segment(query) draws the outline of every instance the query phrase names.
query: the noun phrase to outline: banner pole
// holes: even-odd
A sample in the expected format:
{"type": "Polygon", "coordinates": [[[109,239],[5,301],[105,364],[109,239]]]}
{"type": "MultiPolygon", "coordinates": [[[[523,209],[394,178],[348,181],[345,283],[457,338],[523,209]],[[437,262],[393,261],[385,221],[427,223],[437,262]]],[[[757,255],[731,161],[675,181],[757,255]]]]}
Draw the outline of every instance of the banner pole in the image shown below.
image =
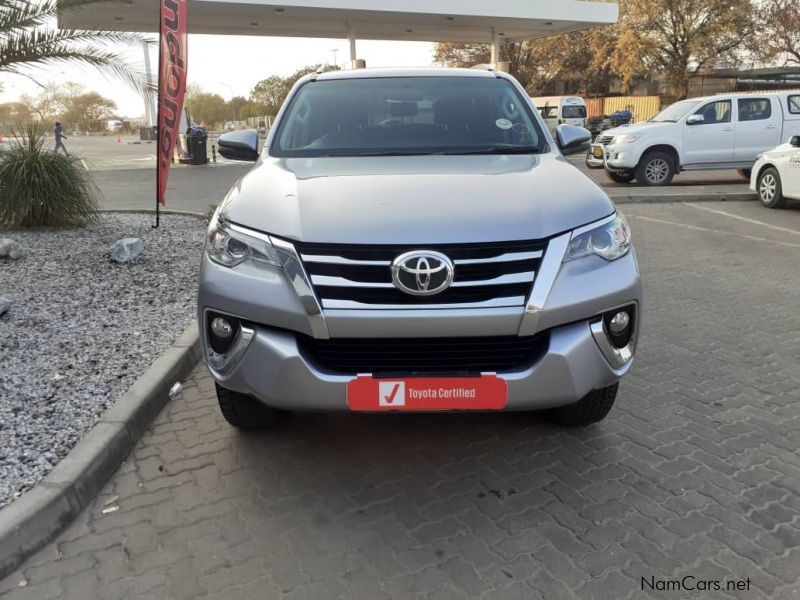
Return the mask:
{"type": "Polygon", "coordinates": [[[159,198],[161,171],[160,166],[161,156],[161,129],[160,125],[161,121],[161,104],[159,96],[161,91],[162,63],[162,55],[163,17],[161,4],[163,0],[159,0],[158,5],[159,16],[158,19],[159,26],[158,31],[158,40],[159,48],[158,59],[157,90],[156,94],[157,112],[155,128],[156,135],[157,149],[156,180],[156,220],[152,228],[155,229],[160,226],[160,205],[159,198]]]}

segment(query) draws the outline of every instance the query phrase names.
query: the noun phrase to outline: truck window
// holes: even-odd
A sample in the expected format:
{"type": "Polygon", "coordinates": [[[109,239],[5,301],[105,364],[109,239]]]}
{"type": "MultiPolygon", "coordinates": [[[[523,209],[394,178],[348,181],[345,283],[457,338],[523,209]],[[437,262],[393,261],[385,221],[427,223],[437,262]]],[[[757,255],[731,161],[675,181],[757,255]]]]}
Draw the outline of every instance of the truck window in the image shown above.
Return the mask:
{"type": "Polygon", "coordinates": [[[800,95],[791,95],[787,99],[789,112],[793,114],[800,114],[800,95]]]}
{"type": "Polygon", "coordinates": [[[562,118],[566,119],[575,118],[586,118],[586,110],[585,106],[577,105],[571,106],[562,106],[562,118]]]}
{"type": "Polygon", "coordinates": [[[744,98],[738,100],[738,121],[752,121],[769,119],[771,116],[771,103],[769,99],[763,98],[744,98]]]}
{"type": "Polygon", "coordinates": [[[708,124],[727,123],[731,121],[731,100],[719,100],[707,104],[694,113],[695,114],[703,115],[704,119],[702,124],[706,125],[708,124]]]}

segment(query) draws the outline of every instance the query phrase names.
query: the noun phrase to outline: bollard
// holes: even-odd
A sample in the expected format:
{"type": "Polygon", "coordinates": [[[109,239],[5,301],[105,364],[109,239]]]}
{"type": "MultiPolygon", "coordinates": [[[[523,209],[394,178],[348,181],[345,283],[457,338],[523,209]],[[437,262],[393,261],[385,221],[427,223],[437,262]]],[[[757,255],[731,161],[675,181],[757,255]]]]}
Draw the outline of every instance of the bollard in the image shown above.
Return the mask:
{"type": "Polygon", "coordinates": [[[216,164],[216,148],[215,144],[212,144],[212,160],[213,164],[216,164]]]}

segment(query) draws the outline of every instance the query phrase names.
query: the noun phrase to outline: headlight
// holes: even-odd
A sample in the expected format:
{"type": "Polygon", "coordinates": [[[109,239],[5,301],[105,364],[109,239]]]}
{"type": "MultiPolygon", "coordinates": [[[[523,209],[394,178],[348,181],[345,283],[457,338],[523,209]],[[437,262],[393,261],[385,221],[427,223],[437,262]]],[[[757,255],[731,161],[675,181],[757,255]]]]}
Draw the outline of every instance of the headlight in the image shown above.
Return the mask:
{"type": "Polygon", "coordinates": [[[625,255],[629,251],[631,238],[629,225],[626,218],[622,214],[618,213],[612,220],[588,231],[577,230],[574,232],[563,262],[574,260],[589,255],[597,255],[609,261],[615,260],[625,255]]]}
{"type": "Polygon", "coordinates": [[[206,252],[211,260],[221,265],[232,268],[247,260],[251,260],[270,265],[277,266],[281,265],[280,259],[268,236],[227,222],[215,215],[209,226],[206,247],[206,252]]]}
{"type": "Polygon", "coordinates": [[[634,142],[640,138],[640,135],[636,134],[625,134],[619,135],[614,137],[612,141],[613,144],[619,144],[630,143],[634,142]]]}

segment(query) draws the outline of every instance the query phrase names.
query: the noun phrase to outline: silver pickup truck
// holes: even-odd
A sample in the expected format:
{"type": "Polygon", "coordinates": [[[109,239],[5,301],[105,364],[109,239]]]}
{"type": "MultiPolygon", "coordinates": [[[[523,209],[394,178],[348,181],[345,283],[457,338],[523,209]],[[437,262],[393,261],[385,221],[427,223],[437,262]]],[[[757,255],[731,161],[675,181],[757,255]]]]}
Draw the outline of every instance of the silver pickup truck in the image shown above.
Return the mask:
{"type": "Polygon", "coordinates": [[[598,186],[572,166],[562,155],[586,150],[589,134],[585,129],[562,124],[554,141],[521,85],[508,74],[490,71],[427,68],[337,71],[306,76],[291,91],[261,152],[256,131],[236,131],[219,138],[220,155],[257,163],[229,192],[211,221],[202,263],[198,313],[208,368],[216,381],[220,408],[231,425],[246,429],[273,426],[285,411],[523,411],[548,408],[564,424],[582,425],[602,420],[612,407],[620,378],[630,369],[639,330],[642,290],[628,223],[598,186]]]}

